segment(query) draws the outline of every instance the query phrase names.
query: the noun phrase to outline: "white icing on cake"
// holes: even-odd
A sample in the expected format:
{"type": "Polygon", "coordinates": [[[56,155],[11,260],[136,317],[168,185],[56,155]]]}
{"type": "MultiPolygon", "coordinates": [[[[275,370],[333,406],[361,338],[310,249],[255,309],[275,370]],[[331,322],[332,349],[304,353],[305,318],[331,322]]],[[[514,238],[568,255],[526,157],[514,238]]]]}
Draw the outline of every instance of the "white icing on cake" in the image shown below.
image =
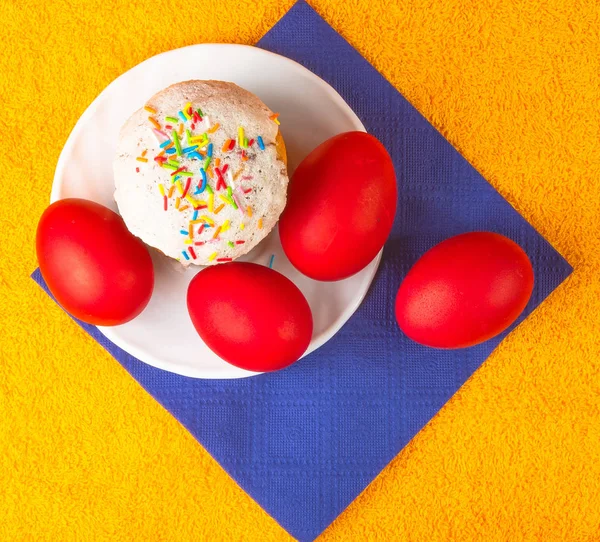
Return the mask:
{"type": "MultiPolygon", "coordinates": [[[[276,149],[278,126],[270,117],[274,114],[256,96],[232,83],[216,81],[188,81],[173,85],[153,96],[146,105],[157,112],[152,113],[143,108],[135,112],[121,130],[114,167],[115,183],[115,198],[120,212],[129,230],[145,242],[184,264],[213,265],[223,258],[235,259],[247,253],[272,230],[285,206],[288,180],[285,165],[276,149]],[[167,139],[158,134],[149,118],[155,119],[171,141],[173,131],[164,126],[170,125],[179,132],[180,113],[189,102],[194,111],[200,109],[203,114],[203,122],[195,122],[192,130],[193,117],[185,123],[181,143],[182,149],[195,145],[188,142],[185,129],[189,129],[195,138],[207,132],[209,142],[213,144],[213,153],[208,169],[213,171],[213,178],[208,177],[208,184],[214,192],[213,213],[207,208],[198,210],[198,220],[207,216],[215,225],[199,233],[202,223],[193,224],[193,239],[181,232],[188,232],[195,211],[189,200],[181,199],[179,208],[189,207],[181,212],[175,208],[176,198],[181,197],[180,188],[176,185],[166,211],[159,187],[162,183],[167,196],[173,183],[172,169],[167,169],[153,159],[163,150],[159,145],[167,139]],[[221,196],[227,197],[227,189],[217,190],[218,176],[215,169],[216,158],[220,159],[220,168],[228,167],[223,177],[239,209],[229,202],[225,203],[221,196]],[[255,140],[252,145],[242,150],[238,140],[238,128],[243,127],[246,140],[255,140]],[[233,151],[222,152],[223,144],[230,139],[236,140],[233,151]],[[260,149],[256,139],[262,137],[265,149],[260,149]],[[164,117],[178,117],[178,123],[167,121],[164,117]],[[145,150],[146,162],[137,160],[145,150]],[[216,239],[212,239],[218,227],[222,227],[216,239]],[[218,122],[219,126],[213,133],[208,133],[218,122]],[[249,160],[241,159],[243,150],[249,160]],[[220,212],[214,213],[222,205],[220,212]]],[[[196,193],[196,188],[202,184],[201,168],[205,161],[175,154],[167,155],[194,176],[178,178],[184,190],[187,179],[191,179],[189,194],[195,204],[209,204],[209,192],[196,193]]],[[[207,143],[196,150],[207,153],[207,143]]]]}

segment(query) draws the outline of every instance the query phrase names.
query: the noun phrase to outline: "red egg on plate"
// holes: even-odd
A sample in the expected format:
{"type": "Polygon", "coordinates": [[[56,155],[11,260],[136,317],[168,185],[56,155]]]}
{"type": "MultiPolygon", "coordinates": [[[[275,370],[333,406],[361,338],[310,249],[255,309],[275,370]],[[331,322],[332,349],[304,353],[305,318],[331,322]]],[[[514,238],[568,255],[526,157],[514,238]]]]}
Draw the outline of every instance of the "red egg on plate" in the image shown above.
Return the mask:
{"type": "Polygon", "coordinates": [[[187,296],[187,306],[193,324],[200,336],[210,349],[227,362],[250,371],[262,372],[278,370],[290,365],[299,359],[308,347],[312,336],[313,322],[310,308],[303,294],[291,280],[276,271],[258,264],[243,262],[233,262],[203,269],[194,277],[189,286],[187,296]]]}
{"type": "Polygon", "coordinates": [[[385,148],[375,137],[363,132],[348,132],[334,136],[317,147],[302,161],[292,176],[288,191],[288,202],[278,224],[282,246],[291,263],[302,273],[315,280],[334,281],[346,278],[360,271],[374,259],[389,236],[394,219],[397,201],[397,188],[393,164],[385,148]]]}
{"type": "Polygon", "coordinates": [[[399,326],[408,337],[421,344],[439,348],[463,348],[481,343],[501,333],[515,321],[528,303],[533,289],[534,275],[530,261],[521,247],[511,240],[499,234],[488,232],[473,232],[455,236],[440,243],[423,255],[410,270],[401,284],[396,299],[395,311],[399,326]]]}
{"type": "Polygon", "coordinates": [[[90,324],[110,326],[124,323],[136,317],[148,305],[154,286],[154,272],[149,252],[145,245],[128,231],[122,218],[110,209],[91,201],[73,198],[60,200],[50,205],[43,213],[37,228],[36,247],[41,274],[54,297],[71,315],[90,324]]]}

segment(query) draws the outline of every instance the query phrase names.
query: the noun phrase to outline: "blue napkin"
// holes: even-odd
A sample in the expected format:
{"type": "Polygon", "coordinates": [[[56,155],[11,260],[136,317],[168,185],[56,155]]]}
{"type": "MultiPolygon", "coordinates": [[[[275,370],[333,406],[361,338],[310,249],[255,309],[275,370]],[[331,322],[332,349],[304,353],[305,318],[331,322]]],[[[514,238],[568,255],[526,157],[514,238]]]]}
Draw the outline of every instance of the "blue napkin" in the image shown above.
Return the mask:
{"type": "MultiPolygon", "coordinates": [[[[177,376],[143,364],[104,338],[95,327],[78,322],[131,373],[148,392],[183,424],[245,491],[293,536],[303,541],[315,539],[402,449],[460,387],[507,334],[481,345],[458,351],[431,350],[411,342],[398,330],[393,313],[394,297],[401,280],[418,257],[435,244],[451,235],[474,230],[496,231],[510,237],[525,249],[535,268],[536,286],[521,321],[568,276],[572,268],[484,179],[358,52],[354,49],[304,2],[298,2],[257,45],[298,61],[335,87],[371,132],[385,144],[395,163],[399,190],[397,218],[376,278],[361,308],[329,343],[285,371],[234,381],[206,381],[177,376]]],[[[32,276],[45,288],[38,269],[32,276]]]]}

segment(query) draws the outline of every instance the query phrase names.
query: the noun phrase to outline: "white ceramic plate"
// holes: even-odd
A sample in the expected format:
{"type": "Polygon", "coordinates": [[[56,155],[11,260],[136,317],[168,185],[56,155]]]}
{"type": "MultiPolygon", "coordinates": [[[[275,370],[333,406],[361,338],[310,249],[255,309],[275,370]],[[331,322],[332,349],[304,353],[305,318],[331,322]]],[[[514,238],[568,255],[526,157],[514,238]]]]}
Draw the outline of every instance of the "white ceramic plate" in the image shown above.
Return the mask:
{"type": "MultiPolygon", "coordinates": [[[[288,153],[290,175],[302,159],[316,146],[333,135],[350,130],[364,131],[364,127],[356,115],[333,88],[296,62],[258,48],[238,45],[202,44],[170,51],[149,59],[120,76],[99,95],[83,114],[70,135],[58,161],[50,201],[71,197],[78,197],[96,201],[117,211],[113,196],[114,189],[112,163],[116,150],[118,132],[122,124],[156,92],[176,82],[193,79],[214,79],[234,82],[259,96],[272,110],[280,113],[281,127],[288,153]]],[[[150,365],[186,376],[212,379],[245,377],[256,374],[232,366],[215,355],[202,341],[193,327],[186,309],[186,289],[199,268],[182,272],[178,263],[152,251],[155,268],[155,289],[148,307],[133,321],[119,326],[98,328],[105,336],[127,352],[150,365]]],[[[288,277],[301,289],[310,304],[314,320],[314,331],[308,354],[329,340],[353,314],[363,300],[379,264],[381,254],[360,273],[346,280],[333,283],[317,282],[303,276],[293,268],[283,253],[277,232],[275,231],[243,259],[267,265],[271,254],[275,254],[274,268],[288,277]]]]}

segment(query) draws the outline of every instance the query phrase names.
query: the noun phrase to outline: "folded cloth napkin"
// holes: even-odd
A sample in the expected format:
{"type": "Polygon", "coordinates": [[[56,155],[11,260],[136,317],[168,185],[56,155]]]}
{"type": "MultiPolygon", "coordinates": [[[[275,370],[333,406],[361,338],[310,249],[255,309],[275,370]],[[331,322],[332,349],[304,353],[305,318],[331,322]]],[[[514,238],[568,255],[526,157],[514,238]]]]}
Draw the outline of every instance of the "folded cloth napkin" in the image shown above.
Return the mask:
{"type": "MultiPolygon", "coordinates": [[[[369,132],[381,140],[393,158],[398,179],[398,213],[377,277],[360,309],[330,342],[285,371],[232,381],[197,380],[168,373],[141,363],[107,340],[95,327],[78,322],[131,373],[150,394],[179,420],[237,482],[294,537],[310,541],[328,526],[432,417],[478,367],[506,334],[477,347],[455,351],[432,350],[411,342],[397,329],[393,309],[395,294],[403,276],[419,256],[436,243],[452,235],[473,230],[499,231],[524,247],[535,269],[536,281],[532,299],[520,319],[524,318],[572,271],[568,264],[485,180],[365,59],[304,2],[298,2],[257,45],[298,61],[332,85],[359,116],[369,132]]],[[[33,277],[45,288],[38,269],[33,277]]]]}

